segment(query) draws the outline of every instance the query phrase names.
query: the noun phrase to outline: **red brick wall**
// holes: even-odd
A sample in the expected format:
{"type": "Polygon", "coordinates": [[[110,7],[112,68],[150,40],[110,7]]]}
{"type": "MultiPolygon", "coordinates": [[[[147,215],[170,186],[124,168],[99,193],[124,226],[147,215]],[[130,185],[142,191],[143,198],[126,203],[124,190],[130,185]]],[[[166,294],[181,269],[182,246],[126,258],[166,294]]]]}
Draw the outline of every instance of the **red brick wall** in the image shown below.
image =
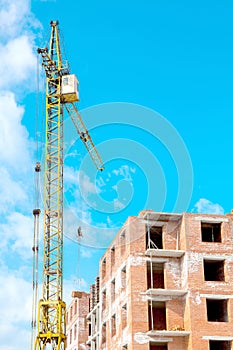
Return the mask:
{"type": "MultiPolygon", "coordinates": [[[[166,336],[173,339],[168,343],[167,350],[208,350],[208,340],[202,340],[203,336],[217,335],[222,336],[231,336],[233,321],[233,300],[229,298],[228,307],[229,322],[207,322],[206,311],[206,299],[205,294],[211,294],[232,295],[233,283],[233,276],[232,216],[189,214],[185,213],[179,221],[164,223],[163,232],[163,246],[165,250],[174,250],[179,249],[185,251],[185,255],[179,258],[166,257],[164,265],[164,288],[170,290],[183,290],[187,293],[183,296],[171,296],[170,300],[166,301],[166,319],[162,309],[154,309],[154,319],[160,320],[155,329],[182,330],[191,331],[191,336],[166,336]],[[225,282],[204,281],[203,266],[203,258],[210,255],[225,256],[225,282]],[[222,243],[202,242],[201,235],[201,220],[229,220],[222,223],[222,243]]],[[[106,349],[122,350],[122,343],[123,339],[127,340],[129,350],[165,350],[166,347],[150,346],[147,334],[149,327],[148,299],[145,293],[150,286],[150,275],[147,270],[147,262],[149,258],[145,256],[146,244],[146,222],[139,218],[129,218],[104,255],[106,259],[106,274],[104,279],[100,279],[100,289],[106,288],[106,308],[102,322],[106,320],[106,349]],[[122,307],[127,302],[127,327],[121,327],[122,307]],[[116,287],[115,300],[111,302],[110,285],[114,277],[116,281],[116,287]],[[116,335],[111,336],[111,318],[112,314],[116,314],[116,335]],[[122,288],[120,279],[122,266],[126,266],[126,285],[122,288]],[[125,229],[125,246],[122,250],[120,234],[125,229]],[[115,247],[115,262],[111,265],[111,246],[115,247]]],[[[154,273],[154,288],[163,288],[162,282],[163,274],[154,273]]]]}

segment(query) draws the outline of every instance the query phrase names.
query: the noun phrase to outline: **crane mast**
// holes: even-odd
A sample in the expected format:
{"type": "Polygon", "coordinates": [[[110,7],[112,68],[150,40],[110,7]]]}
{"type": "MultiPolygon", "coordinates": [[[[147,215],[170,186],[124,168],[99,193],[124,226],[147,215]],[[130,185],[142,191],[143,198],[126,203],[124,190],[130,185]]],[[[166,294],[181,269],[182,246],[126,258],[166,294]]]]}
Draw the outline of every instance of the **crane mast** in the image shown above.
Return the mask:
{"type": "Polygon", "coordinates": [[[80,136],[91,157],[98,170],[103,170],[104,166],[100,157],[76,107],[74,103],[79,100],[76,94],[62,94],[62,85],[64,77],[68,78],[71,76],[68,67],[62,60],[59,35],[58,21],[51,21],[51,34],[48,48],[39,48],[38,51],[42,58],[42,65],[44,68],[46,76],[46,126],[45,149],[44,174],[44,186],[43,201],[44,207],[43,240],[44,244],[43,255],[43,277],[42,298],[38,304],[37,327],[37,335],[35,339],[34,346],[34,350],[45,350],[48,343],[53,350],[61,350],[65,349],[66,343],[66,305],[63,299],[63,170],[64,156],[63,152],[64,134],[64,104],[80,136]]]}

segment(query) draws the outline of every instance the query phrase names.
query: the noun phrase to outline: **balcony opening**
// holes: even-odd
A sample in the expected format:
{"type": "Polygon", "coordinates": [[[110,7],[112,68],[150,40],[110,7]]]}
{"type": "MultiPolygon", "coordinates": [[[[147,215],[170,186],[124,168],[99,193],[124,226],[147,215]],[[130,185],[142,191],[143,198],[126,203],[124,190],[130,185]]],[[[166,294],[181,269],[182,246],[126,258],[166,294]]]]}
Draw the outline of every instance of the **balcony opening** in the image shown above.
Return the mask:
{"type": "Polygon", "coordinates": [[[148,309],[149,326],[149,330],[166,330],[166,307],[165,302],[159,302],[151,301],[153,302],[149,302],[148,309]]]}
{"type": "Polygon", "coordinates": [[[77,310],[77,299],[75,300],[74,309],[74,313],[76,316],[77,310]]]}
{"type": "Polygon", "coordinates": [[[204,273],[205,281],[225,281],[224,270],[224,260],[221,261],[211,260],[204,259],[204,273]]]}
{"type": "Polygon", "coordinates": [[[102,344],[105,344],[106,342],[106,323],[103,323],[102,328],[102,344]]]}
{"type": "Polygon", "coordinates": [[[106,308],[106,290],[107,289],[103,290],[102,295],[102,310],[104,311],[106,308]]]}
{"type": "Polygon", "coordinates": [[[76,340],[77,336],[77,324],[75,324],[74,327],[74,340],[76,340]]]}
{"type": "Polygon", "coordinates": [[[206,299],[207,311],[207,318],[208,322],[228,322],[228,318],[227,305],[228,300],[226,299],[206,299]]]}
{"type": "Polygon", "coordinates": [[[125,252],[126,244],[126,232],[124,229],[120,235],[120,240],[121,254],[122,256],[125,252]]]}
{"type": "Polygon", "coordinates": [[[111,301],[113,302],[115,299],[115,280],[114,278],[111,282],[111,301]]]}
{"type": "Polygon", "coordinates": [[[73,313],[73,307],[71,305],[70,310],[70,323],[72,321],[73,313]]]}
{"type": "Polygon", "coordinates": [[[167,350],[168,349],[167,345],[158,345],[150,344],[149,350],[167,350]]]}
{"type": "Polygon", "coordinates": [[[115,248],[113,245],[111,248],[111,265],[113,266],[115,263],[115,248]]]}
{"type": "Polygon", "coordinates": [[[95,302],[95,284],[91,284],[90,287],[90,294],[89,305],[89,309],[91,312],[94,308],[96,303],[95,302]]]}
{"type": "Polygon", "coordinates": [[[162,234],[162,227],[160,226],[147,226],[146,241],[147,249],[163,249],[162,234]]]}
{"type": "Polygon", "coordinates": [[[93,336],[96,332],[96,315],[94,312],[92,315],[91,327],[92,325],[91,333],[93,336]]]}
{"type": "Polygon", "coordinates": [[[121,319],[122,329],[124,329],[127,325],[127,304],[124,304],[121,309],[121,319]]]}
{"type": "Polygon", "coordinates": [[[121,274],[121,288],[124,289],[126,288],[126,265],[123,269],[122,267],[121,274]]]}
{"type": "Polygon", "coordinates": [[[231,343],[233,342],[229,341],[217,341],[209,340],[209,350],[231,350],[231,343]]]}
{"type": "Polygon", "coordinates": [[[201,225],[202,241],[205,242],[221,242],[221,223],[206,223],[202,222],[201,225]]]}
{"type": "Polygon", "coordinates": [[[102,278],[103,280],[106,274],[106,258],[104,258],[102,262],[102,278]]]}
{"type": "Polygon", "coordinates": [[[72,342],[72,328],[70,331],[70,345],[72,342]]]}
{"type": "Polygon", "coordinates": [[[114,314],[111,318],[111,336],[114,337],[112,336],[116,335],[116,315],[114,314]]]}
{"type": "Polygon", "coordinates": [[[100,288],[100,278],[98,275],[95,280],[95,304],[96,306],[99,302],[100,288]]]}
{"type": "Polygon", "coordinates": [[[153,288],[160,288],[164,289],[164,267],[162,263],[154,263],[148,262],[147,265],[147,285],[148,289],[153,288]]]}

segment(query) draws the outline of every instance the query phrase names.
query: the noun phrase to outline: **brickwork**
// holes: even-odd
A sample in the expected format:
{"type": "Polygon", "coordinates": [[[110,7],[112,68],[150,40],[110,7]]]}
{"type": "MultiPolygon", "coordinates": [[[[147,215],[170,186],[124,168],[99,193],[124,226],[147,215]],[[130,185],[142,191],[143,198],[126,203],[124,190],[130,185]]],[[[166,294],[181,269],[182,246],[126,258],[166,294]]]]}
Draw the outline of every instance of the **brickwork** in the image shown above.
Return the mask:
{"type": "Polygon", "coordinates": [[[209,350],[209,342],[213,339],[220,341],[232,339],[231,329],[233,325],[232,288],[233,261],[232,232],[232,215],[222,215],[176,214],[156,213],[152,211],[143,211],[136,217],[129,218],[101,259],[100,266],[100,322],[104,327],[104,337],[100,334],[100,349],[116,350],[130,349],[139,350],[209,350]],[[227,321],[208,321],[207,304],[207,299],[226,299],[227,311],[222,310],[220,317],[217,310],[216,317],[227,318],[227,321]],[[225,260],[220,266],[224,266],[224,276],[215,281],[205,281],[204,270],[204,260],[208,261],[206,267],[211,269],[211,260],[225,260]],[[211,224],[220,222],[221,232],[219,237],[215,226],[212,239],[211,237],[211,224]],[[203,225],[207,227],[206,232],[202,232],[203,225]]]}
{"type": "Polygon", "coordinates": [[[66,350],[78,350],[85,349],[85,345],[88,338],[88,326],[87,322],[86,317],[89,311],[89,294],[84,292],[72,292],[73,298],[71,303],[67,309],[66,322],[67,330],[66,335],[67,333],[67,343],[66,350]]]}
{"type": "MultiPolygon", "coordinates": [[[[92,307],[88,315],[88,321],[92,329],[87,342],[90,350],[217,350],[230,350],[232,341],[233,313],[233,215],[209,215],[188,213],[180,214],[158,213],[151,211],[142,211],[138,217],[130,217],[115,238],[105,253],[100,262],[98,285],[98,296],[91,296],[92,307]]],[[[92,292],[96,293],[96,286],[92,285],[92,292]]]]}

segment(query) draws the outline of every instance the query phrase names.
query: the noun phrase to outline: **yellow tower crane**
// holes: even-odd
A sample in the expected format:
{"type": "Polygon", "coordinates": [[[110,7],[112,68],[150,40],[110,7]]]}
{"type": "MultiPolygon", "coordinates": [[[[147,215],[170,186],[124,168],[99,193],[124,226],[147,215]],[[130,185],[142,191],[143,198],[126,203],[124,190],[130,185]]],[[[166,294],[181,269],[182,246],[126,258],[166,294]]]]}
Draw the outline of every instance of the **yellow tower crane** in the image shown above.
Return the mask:
{"type": "MultiPolygon", "coordinates": [[[[69,67],[62,59],[60,44],[58,21],[51,21],[51,34],[48,48],[39,48],[38,51],[42,58],[42,65],[45,71],[46,77],[46,127],[45,150],[44,179],[44,192],[43,196],[44,206],[44,220],[43,277],[42,297],[38,304],[36,303],[37,296],[37,288],[38,282],[34,281],[33,285],[34,291],[33,304],[32,337],[32,347],[36,350],[43,350],[47,349],[58,350],[65,350],[66,342],[66,305],[63,299],[63,181],[63,166],[64,158],[63,153],[64,121],[64,106],[73,121],[75,127],[97,168],[102,171],[104,167],[101,159],[74,103],[79,101],[78,90],[78,81],[74,74],[70,74],[69,67]]],[[[35,219],[34,240],[33,250],[35,254],[34,262],[35,266],[34,273],[35,279],[37,279],[38,273],[38,218],[40,213],[40,209],[34,209],[33,212],[35,219]]],[[[40,165],[38,162],[34,171],[40,172],[40,165]]]]}

